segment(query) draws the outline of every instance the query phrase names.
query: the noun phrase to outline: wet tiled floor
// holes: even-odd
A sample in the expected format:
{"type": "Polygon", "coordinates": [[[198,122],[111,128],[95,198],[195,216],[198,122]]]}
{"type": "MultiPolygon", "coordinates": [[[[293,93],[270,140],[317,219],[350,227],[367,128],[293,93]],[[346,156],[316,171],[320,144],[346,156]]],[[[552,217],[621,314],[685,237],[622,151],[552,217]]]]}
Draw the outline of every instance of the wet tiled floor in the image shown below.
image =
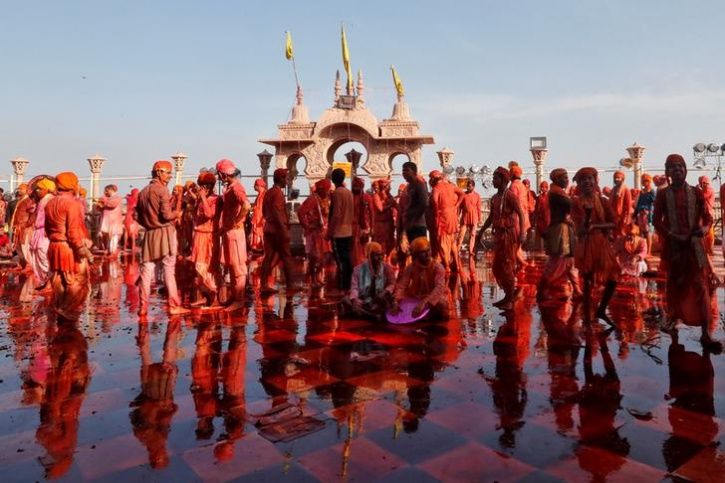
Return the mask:
{"type": "MultiPolygon", "coordinates": [[[[138,267],[108,262],[96,265],[89,307],[78,324],[57,324],[42,296],[26,306],[17,303],[24,278],[12,270],[1,275],[0,316],[0,467],[3,481],[67,480],[270,481],[525,481],[720,481],[725,467],[725,357],[702,352],[698,329],[682,327],[676,339],[659,331],[654,320],[643,318],[642,311],[662,306],[656,281],[620,285],[610,313],[622,330],[609,332],[595,322],[588,331],[580,306],[538,307],[533,293],[541,261],[525,273],[523,294],[512,312],[501,313],[490,304],[500,296],[483,260],[451,280],[457,316],[446,323],[396,327],[358,320],[337,320],[331,302],[307,293],[250,301],[247,310],[233,314],[203,313],[168,320],[157,297],[147,322],[140,324],[135,314],[139,297],[134,283],[138,267]]],[[[724,339],[721,320],[717,320],[716,337],[724,339]]],[[[723,289],[718,290],[719,309],[723,308],[723,289]]]]}

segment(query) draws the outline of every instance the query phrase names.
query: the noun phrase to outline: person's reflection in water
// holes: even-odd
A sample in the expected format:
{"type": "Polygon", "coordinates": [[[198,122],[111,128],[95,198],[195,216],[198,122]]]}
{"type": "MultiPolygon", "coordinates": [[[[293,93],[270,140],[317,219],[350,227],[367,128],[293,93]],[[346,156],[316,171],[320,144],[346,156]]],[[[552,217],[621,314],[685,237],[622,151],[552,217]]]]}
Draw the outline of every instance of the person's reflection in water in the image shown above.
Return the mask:
{"type": "Polygon", "coordinates": [[[526,386],[527,382],[526,376],[523,371],[524,364],[529,354],[529,349],[531,326],[530,314],[522,299],[514,303],[513,309],[505,312],[506,321],[499,329],[493,344],[493,351],[496,357],[495,377],[485,377],[492,390],[494,404],[500,420],[498,428],[503,431],[498,438],[502,448],[514,448],[516,444],[516,431],[524,426],[523,415],[528,399],[526,386]]]}
{"type": "Polygon", "coordinates": [[[219,383],[218,375],[221,361],[222,335],[221,325],[218,320],[200,322],[197,327],[196,348],[191,363],[193,381],[191,386],[191,390],[198,419],[195,432],[197,439],[206,440],[210,439],[214,432],[213,420],[217,414],[218,406],[217,398],[219,383]]]}
{"type": "Polygon", "coordinates": [[[594,459],[581,450],[576,452],[580,467],[589,472],[597,479],[605,479],[607,475],[616,471],[623,465],[630,450],[629,440],[619,435],[615,420],[622,399],[620,382],[613,359],[607,345],[607,338],[612,329],[595,334],[589,326],[586,330],[586,341],[583,366],[585,378],[585,383],[576,398],[579,404],[580,425],[579,426],[579,445],[598,447],[623,458],[594,459]],[[593,363],[596,339],[601,353],[604,370],[604,374],[594,374],[593,363]]]}
{"type": "Polygon", "coordinates": [[[90,380],[90,373],[87,354],[88,346],[83,334],[77,329],[77,322],[59,318],[55,329],[49,328],[49,345],[50,367],[40,407],[40,424],[36,433],[37,440],[46,450],[47,454],[39,458],[44,467],[46,478],[55,478],[64,475],[71,466],[76,445],[79,423],[79,414],[90,380]]]}
{"type": "Polygon", "coordinates": [[[163,468],[169,465],[169,457],[166,445],[172,419],[177,410],[177,406],[174,402],[174,390],[178,373],[176,362],[178,341],[180,334],[180,321],[176,319],[169,319],[163,349],[162,362],[153,363],[152,359],[149,336],[149,329],[146,322],[140,322],[137,340],[142,363],[140,372],[141,382],[141,392],[129,405],[134,408],[130,414],[130,418],[134,434],[139,441],[145,446],[148,452],[150,465],[154,468],[163,468]]]}
{"type": "Polygon", "coordinates": [[[287,338],[278,341],[268,340],[268,334],[272,333],[277,329],[283,328],[291,331],[296,334],[298,330],[298,325],[293,315],[293,305],[285,302],[283,297],[279,295],[279,316],[274,310],[273,302],[275,298],[269,298],[264,308],[261,323],[258,323],[257,333],[255,339],[261,344],[263,357],[259,360],[260,372],[260,377],[259,381],[267,394],[271,399],[272,408],[289,403],[289,395],[287,389],[289,365],[292,358],[299,350],[299,346],[295,338],[287,338]]]}
{"type": "Polygon", "coordinates": [[[674,330],[669,333],[673,339],[668,351],[668,361],[670,381],[669,391],[664,398],[672,402],[668,410],[668,418],[673,432],[664,443],[662,450],[668,471],[674,471],[700,451],[704,445],[712,442],[719,432],[718,423],[713,419],[715,415],[714,402],[714,372],[709,350],[703,349],[702,355],[696,352],[686,351],[684,345],[679,343],[678,332],[674,330]],[[695,443],[683,435],[693,434],[693,423],[696,423],[698,442],[695,443]],[[689,411],[696,413],[687,417],[683,411],[689,411]]]}
{"type": "Polygon", "coordinates": [[[129,313],[136,313],[138,309],[139,299],[139,288],[137,284],[140,275],[138,259],[134,256],[128,256],[125,258],[126,264],[124,268],[124,283],[126,286],[126,304],[129,313]]]}
{"type": "MultiPolygon", "coordinates": [[[[219,405],[219,413],[223,417],[225,432],[219,438],[218,442],[214,449],[214,453],[217,459],[224,461],[232,458],[235,442],[244,436],[244,426],[247,419],[245,397],[245,380],[244,375],[246,364],[246,344],[245,323],[239,321],[239,310],[234,317],[233,325],[230,332],[228,349],[222,356],[221,378],[223,385],[223,391],[219,405]]],[[[247,307],[243,311],[246,323],[247,307]]]]}
{"type": "Polygon", "coordinates": [[[576,368],[580,350],[579,328],[577,319],[578,305],[567,302],[555,306],[549,305],[541,306],[541,318],[548,337],[547,346],[548,371],[551,377],[550,390],[550,400],[554,413],[557,430],[560,434],[564,434],[574,428],[573,410],[575,406],[574,400],[579,391],[576,368]]]}

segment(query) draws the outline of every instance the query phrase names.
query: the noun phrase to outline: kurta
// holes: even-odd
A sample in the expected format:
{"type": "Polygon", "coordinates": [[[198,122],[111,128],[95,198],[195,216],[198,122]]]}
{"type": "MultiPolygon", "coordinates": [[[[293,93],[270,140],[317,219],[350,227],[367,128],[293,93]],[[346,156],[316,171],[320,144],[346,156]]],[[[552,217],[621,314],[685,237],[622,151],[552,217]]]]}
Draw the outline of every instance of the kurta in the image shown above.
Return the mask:
{"type": "Polygon", "coordinates": [[[578,239],[575,251],[575,265],[584,276],[596,276],[605,281],[615,281],[621,272],[613,249],[606,234],[607,230],[597,229],[586,233],[586,215],[587,209],[591,212],[588,225],[615,223],[609,203],[599,195],[595,193],[586,197],[581,195],[573,199],[571,216],[577,229],[578,239]]]}
{"type": "Polygon", "coordinates": [[[377,192],[372,195],[373,207],[373,241],[380,243],[383,248],[383,253],[388,254],[395,246],[395,214],[396,204],[395,200],[389,192],[377,192]]]}
{"type": "Polygon", "coordinates": [[[199,199],[193,221],[194,225],[193,240],[190,261],[210,266],[214,258],[218,258],[218,243],[216,235],[216,226],[218,218],[219,206],[221,201],[217,195],[212,194],[205,199],[199,199]]]}
{"type": "Polygon", "coordinates": [[[72,192],[61,192],[47,203],[45,210],[45,232],[50,242],[48,250],[48,260],[50,270],[68,273],[75,273],[78,265],[81,261],[80,252],[84,245],[85,235],[84,222],[80,208],[74,197],[72,192]]]}
{"type": "Polygon", "coordinates": [[[266,189],[260,190],[254,204],[251,221],[250,250],[260,252],[264,250],[264,243],[263,238],[265,221],[262,208],[267,191],[266,189]]]}
{"type": "Polygon", "coordinates": [[[101,232],[111,235],[120,235],[123,231],[122,199],[120,196],[115,194],[110,197],[103,196],[100,200],[103,204],[101,218],[101,232]]]}
{"type": "MultiPolygon", "coordinates": [[[[491,214],[493,218],[492,227],[494,239],[494,253],[492,265],[493,274],[497,282],[507,293],[515,287],[516,283],[515,269],[518,251],[520,247],[520,222],[516,207],[518,203],[518,197],[509,188],[500,193],[496,193],[491,200],[491,214]]],[[[526,210],[523,215],[526,217],[526,210]]]]}
{"type": "Polygon", "coordinates": [[[619,187],[613,188],[609,198],[610,209],[613,216],[613,221],[616,225],[613,231],[615,238],[625,236],[626,232],[626,226],[632,222],[632,199],[630,189],[623,184],[619,187]]]}
{"type": "Polygon", "coordinates": [[[176,253],[176,233],[173,223],[178,216],[178,212],[172,208],[170,196],[167,187],[154,178],[139,194],[136,209],[137,219],[140,225],[146,229],[142,252],[142,262],[159,260],[168,255],[176,253]]]}
{"type": "Polygon", "coordinates": [[[394,295],[397,300],[401,300],[407,298],[414,298],[426,302],[431,306],[436,306],[448,303],[449,294],[449,290],[445,282],[446,277],[445,270],[441,264],[431,260],[429,266],[425,267],[415,261],[403,269],[395,285],[394,295]]]}
{"type": "Polygon", "coordinates": [[[670,319],[680,319],[688,325],[700,325],[711,317],[710,281],[711,269],[702,237],[693,237],[684,242],[677,241],[667,234],[671,232],[686,236],[699,227],[709,227],[712,223],[712,218],[705,205],[704,197],[701,191],[685,184],[678,189],[672,186],[658,190],[654,210],[654,226],[664,245],[661,257],[667,266],[667,309],[670,319]]]}
{"type": "Polygon", "coordinates": [[[225,189],[223,195],[223,206],[221,216],[221,226],[224,262],[228,266],[237,265],[245,268],[242,270],[246,276],[246,237],[244,231],[244,222],[250,206],[244,187],[238,179],[234,179],[225,189]]]}
{"type": "MultiPolygon", "coordinates": [[[[705,189],[701,189],[703,194],[704,204],[705,209],[708,211],[710,217],[714,219],[715,192],[709,184],[705,189]]],[[[713,251],[715,239],[714,232],[714,222],[710,227],[704,238],[705,247],[708,255],[712,256],[714,253],[713,251]]]]}
{"type": "Polygon", "coordinates": [[[369,235],[372,229],[373,209],[372,196],[364,192],[359,194],[353,193],[353,239],[351,256],[353,265],[356,266],[363,262],[365,258],[364,251],[365,240],[362,239],[365,234],[369,235]]]}
{"type": "Polygon", "coordinates": [[[619,238],[615,243],[615,251],[622,269],[622,274],[629,276],[639,276],[642,272],[646,270],[646,264],[644,261],[647,255],[647,240],[642,237],[638,236],[629,241],[624,237],[619,238]]]}
{"type": "Polygon", "coordinates": [[[515,179],[510,182],[509,191],[515,195],[517,199],[522,212],[524,215],[524,229],[527,233],[531,226],[528,215],[529,211],[529,190],[520,179],[515,179]]]}
{"type": "Polygon", "coordinates": [[[480,224],[481,210],[481,204],[482,204],[480,195],[474,191],[465,193],[459,207],[460,215],[460,224],[467,226],[476,227],[480,224]]]}
{"type": "Polygon", "coordinates": [[[327,222],[329,215],[329,206],[330,202],[329,198],[323,199],[313,193],[302,203],[298,211],[298,219],[304,230],[305,240],[305,248],[308,255],[318,260],[323,258],[325,254],[330,252],[331,248],[329,242],[325,237],[327,229],[327,222]]]}

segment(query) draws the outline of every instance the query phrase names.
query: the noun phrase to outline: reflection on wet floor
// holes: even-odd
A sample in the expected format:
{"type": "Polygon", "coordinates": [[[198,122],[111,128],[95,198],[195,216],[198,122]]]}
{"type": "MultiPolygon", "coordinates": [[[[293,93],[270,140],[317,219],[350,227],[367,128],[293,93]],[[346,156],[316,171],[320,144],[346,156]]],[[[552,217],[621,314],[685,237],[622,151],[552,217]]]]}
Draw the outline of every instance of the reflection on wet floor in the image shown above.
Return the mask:
{"type": "MultiPolygon", "coordinates": [[[[698,329],[682,327],[674,336],[659,332],[655,315],[662,309],[662,285],[656,280],[623,282],[610,309],[619,331],[584,322],[582,308],[570,303],[538,307],[534,290],[542,264],[531,267],[522,280],[525,289],[511,312],[501,313],[490,305],[499,296],[484,259],[450,280],[457,315],[447,323],[391,326],[358,320],[337,320],[334,304],[320,293],[255,299],[237,313],[202,313],[168,320],[157,295],[147,322],[138,322],[137,264],[106,261],[96,264],[87,310],[77,323],[57,321],[44,297],[37,294],[29,304],[18,304],[26,276],[11,271],[2,274],[0,291],[0,461],[5,481],[35,481],[43,478],[183,481],[270,480],[307,481],[322,480],[513,481],[715,479],[725,470],[723,415],[725,411],[725,358],[701,350],[698,329]]],[[[715,337],[725,338],[719,317],[715,337]]],[[[723,307],[723,289],[718,290],[718,309],[723,307]]]]}

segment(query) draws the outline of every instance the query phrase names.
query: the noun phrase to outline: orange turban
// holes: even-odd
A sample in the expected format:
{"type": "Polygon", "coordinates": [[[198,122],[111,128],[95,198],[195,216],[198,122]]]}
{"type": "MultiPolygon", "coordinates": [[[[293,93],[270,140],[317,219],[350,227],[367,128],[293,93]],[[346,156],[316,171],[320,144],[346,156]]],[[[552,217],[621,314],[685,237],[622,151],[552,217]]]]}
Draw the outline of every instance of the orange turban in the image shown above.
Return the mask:
{"type": "Polygon", "coordinates": [[[429,240],[425,236],[421,236],[416,238],[412,241],[410,245],[410,249],[411,253],[417,253],[422,252],[431,248],[429,240]]]}
{"type": "Polygon", "coordinates": [[[87,191],[85,188],[81,187],[80,187],[78,191],[78,195],[81,197],[86,197],[87,193],[87,191]]]}
{"type": "Polygon", "coordinates": [[[215,185],[217,180],[215,175],[212,172],[206,171],[198,175],[197,182],[198,185],[215,185]]]}
{"type": "Polygon", "coordinates": [[[24,191],[22,190],[27,191],[28,186],[27,183],[20,183],[22,184],[18,185],[17,190],[24,191]]]}
{"type": "Polygon", "coordinates": [[[216,164],[216,168],[217,172],[227,175],[233,175],[237,169],[234,163],[230,160],[225,158],[220,160],[216,164]]]}
{"type": "Polygon", "coordinates": [[[170,172],[171,172],[173,168],[171,162],[167,160],[159,160],[155,162],[153,166],[152,171],[161,170],[166,170],[170,172]]]}
{"type": "Polygon", "coordinates": [[[265,180],[261,178],[257,178],[254,183],[254,187],[258,187],[267,188],[267,184],[265,180]]]}
{"type": "Polygon", "coordinates": [[[379,243],[372,241],[365,246],[365,252],[368,257],[372,254],[383,254],[383,249],[382,247],[379,243]]]}
{"type": "Polygon", "coordinates": [[[585,176],[590,176],[594,177],[595,181],[598,181],[598,172],[595,168],[591,167],[583,167],[578,170],[575,175],[573,179],[576,182],[585,176]]]}
{"type": "Polygon", "coordinates": [[[641,177],[641,181],[643,184],[646,180],[652,182],[653,180],[652,176],[651,175],[647,173],[643,173],[641,177]]]}
{"type": "Polygon", "coordinates": [[[431,180],[434,179],[439,179],[443,178],[443,173],[438,170],[434,170],[429,173],[429,177],[431,180]]]}
{"type": "Polygon", "coordinates": [[[619,177],[625,178],[625,173],[623,171],[619,170],[618,170],[613,173],[613,177],[614,177],[621,176],[619,177]]]}
{"type": "Polygon", "coordinates": [[[78,191],[78,178],[76,174],[72,172],[63,172],[56,175],[56,180],[58,189],[64,191],[71,191],[75,192],[78,191]]]}
{"type": "Polygon", "coordinates": [[[511,178],[519,178],[521,177],[523,172],[521,167],[517,164],[516,164],[512,166],[511,166],[509,170],[511,178]]]}

